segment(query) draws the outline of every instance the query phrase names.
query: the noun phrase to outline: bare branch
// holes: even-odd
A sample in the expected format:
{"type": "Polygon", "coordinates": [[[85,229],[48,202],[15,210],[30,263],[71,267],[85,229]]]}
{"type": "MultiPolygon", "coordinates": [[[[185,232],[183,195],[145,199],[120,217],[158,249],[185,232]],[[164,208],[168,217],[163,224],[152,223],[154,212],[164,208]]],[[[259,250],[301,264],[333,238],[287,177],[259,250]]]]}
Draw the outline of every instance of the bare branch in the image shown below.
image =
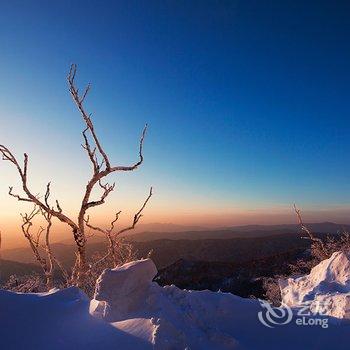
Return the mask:
{"type": "Polygon", "coordinates": [[[39,227],[38,232],[37,230],[36,236],[34,239],[32,236],[32,239],[34,243],[37,246],[35,247],[39,247],[41,234],[43,233],[44,229],[43,227],[39,227]]]}
{"type": "Polygon", "coordinates": [[[86,133],[88,131],[88,127],[84,129],[82,133],[84,140],[84,145],[82,145],[83,147],[87,152],[90,160],[93,166],[94,172],[94,174],[97,174],[99,170],[99,166],[98,162],[96,158],[96,148],[95,148],[92,150],[87,136],[86,133]]]}
{"type": "Polygon", "coordinates": [[[100,199],[101,200],[96,201],[92,201],[85,204],[85,208],[88,209],[102,204],[105,203],[105,200],[109,193],[113,191],[115,187],[115,183],[114,183],[111,185],[107,184],[109,183],[104,184],[103,185],[101,181],[99,181],[99,186],[104,190],[100,199]]]}
{"type": "Polygon", "coordinates": [[[304,225],[303,220],[302,218],[300,209],[297,208],[295,203],[293,206],[298,219],[299,224],[300,224],[302,231],[306,232],[307,233],[310,240],[314,240],[315,237],[313,235],[309,229],[304,225]]]}
{"type": "Polygon", "coordinates": [[[50,187],[51,183],[50,181],[47,185],[46,191],[44,199],[45,199],[45,203],[47,207],[51,207],[50,206],[48,202],[48,201],[50,194],[50,187]]]}
{"type": "MultiPolygon", "coordinates": [[[[49,259],[46,265],[46,271],[52,271],[53,265],[58,263],[52,252],[49,243],[49,236],[52,223],[52,218],[56,218],[60,221],[69,225],[71,229],[77,246],[76,261],[72,272],[71,281],[80,285],[86,272],[86,227],[102,232],[107,235],[110,246],[109,254],[115,255],[115,237],[120,234],[134,228],[142,216],[142,212],[152,194],[152,187],[148,197],[141,208],[135,215],[131,226],[119,231],[113,238],[112,233],[115,228],[115,224],[118,219],[120,212],[117,213],[115,218],[111,223],[109,229],[102,229],[91,225],[85,218],[87,211],[91,208],[104,204],[107,197],[115,188],[115,184],[103,183],[105,177],[114,172],[121,171],[132,171],[138,168],[143,162],[143,146],[147,128],[147,124],[143,130],[139,141],[138,160],[133,164],[128,166],[112,165],[96,133],[90,114],[86,112],[84,104],[91,87],[87,85],[81,95],[75,83],[77,66],[72,64],[67,78],[70,94],[82,117],[86,128],[82,131],[83,141],[82,146],[86,152],[93,167],[93,173],[87,184],[81,203],[78,216],[76,221],[65,215],[58,201],[53,201],[54,205],[50,205],[51,183],[47,184],[43,200],[39,195],[33,194],[28,185],[28,155],[24,153],[23,163],[18,161],[9,149],[3,145],[0,145],[0,154],[3,160],[11,162],[16,168],[21,179],[24,195],[14,193],[11,186],[8,194],[20,201],[34,203],[35,209],[32,213],[22,215],[23,223],[22,228],[23,232],[30,243],[36,257],[40,260],[38,249],[41,236],[45,231],[45,248],[49,259]],[[47,222],[46,228],[38,231],[36,235],[31,235],[32,220],[39,209],[47,222]],[[91,195],[97,184],[103,192],[98,200],[91,200],[91,195]]],[[[44,267],[44,260],[40,261],[44,267]]]]}
{"type": "Polygon", "coordinates": [[[326,249],[323,241],[319,238],[314,236],[314,235],[308,228],[304,223],[302,217],[300,208],[299,210],[295,204],[293,206],[298,219],[298,221],[302,230],[303,231],[309,236],[307,237],[302,237],[308,239],[315,243],[319,245],[320,249],[321,249],[323,254],[327,257],[328,255],[328,253],[326,249]]]}
{"type": "Polygon", "coordinates": [[[18,201],[23,201],[32,202],[32,200],[27,198],[21,197],[18,195],[13,193],[12,190],[13,192],[13,187],[9,187],[9,191],[8,194],[13,197],[18,199],[18,201]]]}
{"type": "Polygon", "coordinates": [[[83,95],[81,99],[80,98],[80,103],[83,103],[85,99],[85,98],[87,95],[91,87],[91,86],[90,82],[86,87],[83,95]]]}
{"type": "Polygon", "coordinates": [[[73,99],[77,106],[85,122],[87,127],[90,131],[95,143],[98,150],[104,159],[107,169],[111,168],[110,167],[110,163],[108,157],[104,151],[100,143],[94,130],[94,127],[89,115],[86,112],[83,106],[83,103],[87,94],[90,89],[90,83],[86,88],[84,93],[82,97],[79,96],[78,90],[75,86],[74,80],[77,68],[76,64],[72,64],[69,74],[67,78],[69,86],[69,90],[73,99]]]}
{"type": "Polygon", "coordinates": [[[62,222],[67,224],[74,230],[78,230],[78,226],[70,218],[63,214],[60,210],[56,211],[48,205],[47,201],[49,197],[50,193],[50,184],[49,182],[46,188],[45,199],[43,203],[40,199],[29,190],[27,183],[28,155],[25,152],[24,157],[23,170],[14,155],[10,152],[8,148],[0,144],[0,154],[2,154],[3,159],[9,161],[15,165],[22,181],[22,186],[23,190],[27,197],[23,197],[19,195],[13,193],[13,187],[9,187],[9,195],[15,198],[20,201],[31,202],[40,208],[57,218],[62,222]]]}
{"type": "Polygon", "coordinates": [[[146,133],[148,125],[146,124],[142,132],[139,144],[139,161],[130,166],[116,166],[111,168],[111,172],[120,171],[132,171],[136,169],[142,164],[144,159],[143,154],[143,146],[146,133]]]}
{"type": "Polygon", "coordinates": [[[116,213],[115,218],[113,221],[112,220],[110,226],[109,231],[110,233],[113,232],[115,225],[115,223],[118,221],[119,217],[120,213],[121,215],[121,211],[120,211],[116,213]]]}
{"type": "Polygon", "coordinates": [[[133,230],[139,221],[142,216],[142,213],[152,195],[153,195],[153,189],[151,186],[150,191],[148,196],[146,199],[140,209],[134,216],[133,222],[131,226],[125,228],[119,231],[115,234],[115,237],[121,235],[121,234],[127,232],[125,231],[133,230]]]}
{"type": "Polygon", "coordinates": [[[93,230],[106,234],[106,230],[103,229],[97,226],[94,226],[89,223],[89,221],[90,217],[88,215],[86,219],[84,219],[84,220],[87,227],[93,230]]]}
{"type": "Polygon", "coordinates": [[[23,222],[22,226],[21,226],[23,234],[28,241],[30,245],[36,259],[39,263],[45,272],[46,270],[46,261],[40,254],[39,250],[38,250],[40,234],[41,234],[40,230],[38,231],[36,239],[35,239],[30,231],[33,225],[32,221],[36,215],[40,214],[40,209],[35,206],[34,206],[33,210],[28,214],[26,213],[21,215],[23,222]]]}
{"type": "Polygon", "coordinates": [[[59,213],[62,213],[62,209],[57,199],[56,202],[56,206],[59,213]]]}

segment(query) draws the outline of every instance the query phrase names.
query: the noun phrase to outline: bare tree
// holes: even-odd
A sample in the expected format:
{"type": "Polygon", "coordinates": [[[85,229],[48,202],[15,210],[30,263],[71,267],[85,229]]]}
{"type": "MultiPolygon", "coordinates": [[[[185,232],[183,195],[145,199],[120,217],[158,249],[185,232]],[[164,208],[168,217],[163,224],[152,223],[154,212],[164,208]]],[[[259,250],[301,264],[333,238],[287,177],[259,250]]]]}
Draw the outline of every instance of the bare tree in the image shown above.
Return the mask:
{"type": "Polygon", "coordinates": [[[296,213],[299,223],[303,232],[304,232],[308,235],[302,238],[311,240],[311,251],[312,255],[315,259],[316,264],[317,263],[322,260],[329,258],[334,252],[338,251],[342,251],[348,253],[350,250],[350,234],[345,231],[336,235],[327,235],[327,237],[323,239],[316,237],[311,231],[304,223],[302,218],[301,211],[294,204],[294,209],[296,213]]]}
{"type": "Polygon", "coordinates": [[[44,273],[46,286],[49,291],[54,285],[54,269],[56,265],[61,272],[63,277],[67,283],[68,278],[68,274],[66,271],[54,255],[50,243],[50,235],[52,224],[52,215],[43,211],[35,205],[33,209],[30,213],[21,214],[23,223],[21,226],[22,232],[24,236],[28,241],[35,258],[41,267],[44,273]],[[33,221],[36,216],[41,213],[47,223],[45,228],[40,226],[36,233],[32,233],[33,221]],[[42,239],[43,233],[44,235],[44,239],[42,239]]]}
{"type": "Polygon", "coordinates": [[[118,266],[122,261],[123,263],[125,259],[120,255],[125,251],[119,247],[120,242],[119,239],[120,235],[128,231],[133,230],[139,221],[142,216],[142,213],[153,193],[151,186],[150,191],[148,196],[139,210],[134,216],[133,221],[131,225],[127,227],[117,231],[115,231],[115,225],[119,218],[121,211],[117,212],[113,221],[110,222],[110,227],[106,229],[96,226],[91,225],[89,222],[89,215],[85,221],[86,226],[105,235],[107,242],[107,253],[94,263],[97,265],[101,263],[104,260],[110,257],[113,259],[113,263],[114,267],[118,266]]]}
{"type": "Polygon", "coordinates": [[[302,217],[300,209],[297,208],[295,204],[293,206],[299,223],[302,231],[306,233],[308,235],[301,238],[311,240],[313,253],[318,256],[321,260],[325,259],[329,257],[329,252],[325,245],[325,244],[321,238],[315,237],[315,236],[308,228],[304,223],[302,217]]]}
{"type": "Polygon", "coordinates": [[[0,150],[3,160],[11,162],[16,168],[21,179],[24,196],[13,193],[13,188],[9,187],[9,195],[20,201],[30,202],[37,206],[46,217],[55,218],[69,226],[72,231],[77,248],[76,257],[76,261],[72,271],[71,282],[79,286],[83,284],[88,265],[86,253],[86,245],[87,239],[85,230],[86,228],[86,214],[89,209],[104,204],[107,197],[115,189],[115,183],[111,184],[107,182],[103,183],[104,178],[110,174],[116,172],[132,171],[138,168],[143,162],[143,145],[147,127],[147,124],[142,132],[139,144],[139,159],[133,164],[128,166],[112,165],[112,164],[97,135],[91,118],[91,114],[87,113],[84,106],[84,102],[90,89],[90,83],[81,95],[75,85],[76,72],[77,68],[75,64],[72,64],[67,78],[70,93],[78,109],[85,124],[85,128],[82,133],[84,142],[82,146],[86,152],[91,163],[93,171],[91,177],[86,185],[84,194],[82,199],[77,218],[73,219],[63,212],[62,208],[57,199],[54,205],[50,205],[48,201],[50,194],[50,182],[48,183],[45,195],[43,200],[32,192],[28,185],[28,155],[24,152],[24,159],[22,165],[8,148],[4,145],[0,145],[0,150]],[[95,200],[91,199],[92,190],[98,185],[102,192],[99,199],[95,200]]]}

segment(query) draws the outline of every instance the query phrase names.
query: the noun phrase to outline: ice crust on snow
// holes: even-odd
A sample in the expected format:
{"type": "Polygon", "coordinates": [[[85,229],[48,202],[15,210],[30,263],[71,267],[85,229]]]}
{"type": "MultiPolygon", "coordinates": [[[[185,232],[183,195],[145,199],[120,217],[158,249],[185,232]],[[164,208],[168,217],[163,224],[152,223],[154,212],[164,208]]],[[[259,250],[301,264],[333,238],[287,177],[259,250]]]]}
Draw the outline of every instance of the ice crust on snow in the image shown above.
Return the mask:
{"type": "Polygon", "coordinates": [[[341,252],[334,252],[330,258],[323,261],[316,266],[311,270],[310,274],[303,276],[279,281],[282,299],[283,304],[292,307],[298,307],[309,304],[312,311],[316,311],[321,308],[322,313],[342,319],[350,319],[350,260],[348,254],[341,252]]]}

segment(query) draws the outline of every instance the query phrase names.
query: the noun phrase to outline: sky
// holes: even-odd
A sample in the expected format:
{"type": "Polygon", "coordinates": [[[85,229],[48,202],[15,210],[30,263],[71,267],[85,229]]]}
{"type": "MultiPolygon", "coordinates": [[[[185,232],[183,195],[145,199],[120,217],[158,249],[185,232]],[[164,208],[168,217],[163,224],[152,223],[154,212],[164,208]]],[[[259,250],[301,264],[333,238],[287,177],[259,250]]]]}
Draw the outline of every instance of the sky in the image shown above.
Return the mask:
{"type": "MultiPolygon", "coordinates": [[[[67,213],[74,215],[90,173],[89,162],[80,146],[83,124],[67,90],[66,77],[71,62],[78,65],[77,80],[82,89],[88,81],[93,84],[85,106],[92,114],[96,129],[105,148],[114,164],[131,164],[137,159],[138,140],[145,122],[149,125],[144,151],[145,163],[137,172],[110,176],[118,185],[105,207],[90,213],[95,220],[105,222],[117,210],[123,210],[125,222],[142,203],[152,184],[155,194],[145,213],[144,222],[170,222],[180,224],[223,225],[296,221],[290,206],[295,202],[304,209],[308,220],[350,222],[350,191],[348,154],[350,150],[349,120],[350,3],[346,1],[111,1],[0,1],[0,141],[11,148],[19,157],[24,151],[30,154],[30,184],[34,193],[43,193],[47,182],[52,181],[53,196],[59,199],[67,213]]],[[[3,231],[15,233],[20,222],[19,213],[31,209],[7,195],[7,185],[13,185],[20,192],[17,174],[9,164],[2,162],[0,166],[0,225],[3,231]]]]}

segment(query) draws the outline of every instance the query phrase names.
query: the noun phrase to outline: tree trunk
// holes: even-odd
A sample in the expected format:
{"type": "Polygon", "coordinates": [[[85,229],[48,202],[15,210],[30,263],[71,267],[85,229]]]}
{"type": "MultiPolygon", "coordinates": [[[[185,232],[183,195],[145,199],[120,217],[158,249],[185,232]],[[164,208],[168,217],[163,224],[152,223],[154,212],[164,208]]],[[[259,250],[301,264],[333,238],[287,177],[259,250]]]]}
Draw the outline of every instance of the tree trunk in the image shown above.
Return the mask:
{"type": "Polygon", "coordinates": [[[53,276],[52,272],[47,272],[46,274],[45,272],[46,279],[46,283],[47,291],[51,290],[54,286],[53,281],[53,276]]]}
{"type": "Polygon", "coordinates": [[[85,279],[87,271],[87,267],[86,250],[85,240],[83,240],[84,244],[80,239],[76,241],[78,246],[76,263],[75,264],[76,275],[75,280],[75,284],[81,289],[84,285],[85,279]]]}

